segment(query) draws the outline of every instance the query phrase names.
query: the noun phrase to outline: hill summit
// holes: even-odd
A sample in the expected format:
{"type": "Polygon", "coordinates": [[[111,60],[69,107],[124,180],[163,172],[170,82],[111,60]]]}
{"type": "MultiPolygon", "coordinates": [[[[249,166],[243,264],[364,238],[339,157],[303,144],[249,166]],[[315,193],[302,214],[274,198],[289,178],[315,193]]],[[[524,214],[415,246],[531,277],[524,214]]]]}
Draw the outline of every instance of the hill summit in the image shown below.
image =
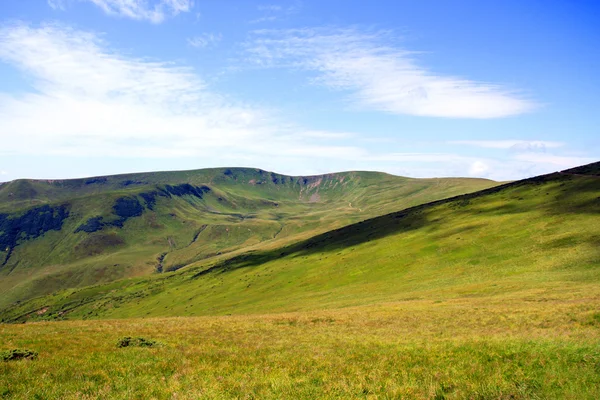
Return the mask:
{"type": "MultiPolygon", "coordinates": [[[[596,288],[600,239],[600,163],[496,186],[475,192],[407,207],[400,206],[400,211],[365,219],[361,210],[370,204],[389,204],[381,200],[393,190],[407,190],[407,185],[426,182],[377,174],[349,173],[356,188],[344,194],[339,177],[332,180],[319,203],[297,197],[301,187],[292,199],[260,199],[277,203],[255,211],[256,215],[225,216],[231,220],[222,238],[212,233],[215,243],[235,233],[234,227],[243,231],[264,229],[275,221],[280,225],[263,240],[252,240],[250,235],[238,247],[187,263],[185,268],[171,272],[60,292],[6,308],[2,315],[6,321],[64,318],[100,318],[278,312],[325,309],[417,299],[449,300],[475,296],[528,296],[536,293],[551,296],[596,288]],[[344,204],[358,189],[365,190],[362,204],[355,196],[356,206],[344,204]],[[353,215],[360,215],[358,222],[352,222],[353,215]],[[367,197],[377,189],[378,197],[367,197]]],[[[207,197],[204,192],[201,198],[191,194],[159,198],[154,214],[165,201],[170,207],[180,201],[181,212],[207,197]]],[[[145,209],[142,215],[124,223],[122,227],[110,226],[111,233],[124,228],[134,221],[144,221],[145,209]]],[[[196,245],[187,245],[167,255],[180,255],[196,245]]],[[[126,255],[134,257],[145,253],[134,254],[136,247],[130,247],[126,255]]],[[[412,187],[410,193],[424,193],[430,186],[417,191],[412,187]]],[[[209,197],[224,189],[211,188],[209,197]]],[[[194,243],[210,228],[204,227],[194,243]]],[[[450,183],[439,179],[437,185],[450,183]]]]}
{"type": "Polygon", "coordinates": [[[0,184],[0,306],[65,289],[81,287],[126,278],[173,271],[195,262],[259,248],[281,246],[359,221],[400,209],[447,197],[491,187],[498,183],[489,180],[461,178],[431,179],[414,179],[373,172],[344,172],[313,176],[289,176],[252,168],[217,168],[191,171],[143,173],[64,180],[18,180],[0,184]]]}

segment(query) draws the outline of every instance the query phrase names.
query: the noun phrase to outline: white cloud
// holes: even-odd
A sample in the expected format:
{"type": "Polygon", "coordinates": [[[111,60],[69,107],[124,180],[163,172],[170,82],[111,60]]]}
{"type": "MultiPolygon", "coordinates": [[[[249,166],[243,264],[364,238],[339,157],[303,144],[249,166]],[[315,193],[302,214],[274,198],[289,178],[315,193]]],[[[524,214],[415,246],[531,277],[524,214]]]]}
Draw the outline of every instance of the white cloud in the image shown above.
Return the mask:
{"type": "Polygon", "coordinates": [[[173,16],[183,12],[189,12],[193,6],[193,0],[158,0],[149,2],[146,0],[86,0],[93,3],[102,9],[106,14],[111,15],[125,17],[137,20],[147,20],[154,23],[160,23],[168,16],[173,16]]]}
{"type": "Polygon", "coordinates": [[[481,175],[498,180],[515,179],[588,163],[590,159],[578,157],[563,157],[531,152],[511,154],[508,160],[477,158],[448,153],[400,153],[391,144],[380,151],[364,149],[347,139],[361,139],[353,132],[304,129],[277,118],[271,111],[238,102],[214,92],[192,69],[177,64],[153,61],[122,55],[94,34],[58,25],[29,26],[22,24],[0,25],[0,60],[21,70],[32,87],[30,91],[18,94],[0,92],[0,158],[43,155],[123,157],[129,159],[152,158],[190,158],[196,167],[222,165],[259,167],[292,174],[338,170],[379,170],[419,177],[481,175]],[[475,167],[478,161],[489,168],[475,167]]]}
{"type": "Polygon", "coordinates": [[[485,162],[479,160],[472,163],[469,169],[469,175],[479,177],[485,177],[488,172],[490,168],[485,162]]]}
{"type": "Polygon", "coordinates": [[[352,99],[358,104],[366,107],[391,113],[422,116],[468,118],[497,118],[525,113],[535,108],[535,104],[512,91],[497,85],[448,76],[439,75],[418,66],[413,58],[413,54],[386,44],[387,33],[383,32],[362,33],[355,29],[298,29],[294,30],[255,30],[253,39],[245,44],[250,62],[263,67],[295,67],[317,72],[315,82],[330,88],[353,91],[352,99]]]}
{"type": "Polygon", "coordinates": [[[33,91],[19,95],[0,93],[0,154],[10,155],[23,154],[136,157],[210,157],[214,159],[225,153],[232,156],[245,154],[261,160],[272,154],[296,156],[351,159],[360,151],[352,146],[323,146],[316,142],[318,138],[306,142],[303,130],[280,123],[263,109],[238,103],[210,91],[202,80],[191,69],[173,64],[156,62],[124,56],[111,49],[94,34],[56,25],[47,25],[37,28],[18,24],[0,27],[0,60],[12,64],[26,73],[33,86],[33,91]]]}
{"type": "Polygon", "coordinates": [[[587,157],[569,156],[562,156],[549,154],[531,153],[524,153],[515,155],[516,160],[537,164],[545,164],[553,167],[562,168],[570,168],[598,161],[599,160],[587,157]]]}
{"type": "Polygon", "coordinates": [[[305,131],[300,133],[303,137],[308,138],[312,138],[332,140],[345,139],[351,138],[357,136],[353,133],[349,132],[332,132],[326,131],[313,130],[309,131],[305,131]]]}
{"type": "Polygon", "coordinates": [[[272,5],[259,5],[257,8],[258,10],[263,11],[280,11],[282,10],[282,6],[280,5],[276,5],[270,4],[272,5]]]}
{"type": "Polygon", "coordinates": [[[474,157],[451,153],[389,153],[380,155],[366,154],[359,158],[361,162],[368,161],[370,165],[369,169],[376,169],[411,177],[433,177],[466,176],[492,179],[497,181],[516,180],[548,173],[597,161],[589,157],[565,156],[559,156],[542,153],[521,153],[513,154],[507,158],[494,158],[482,156],[474,157]]]}
{"type": "Polygon", "coordinates": [[[562,142],[546,141],[509,140],[463,140],[461,141],[451,141],[447,143],[458,145],[464,145],[482,148],[499,149],[506,149],[521,152],[543,152],[550,148],[557,148],[562,147],[566,144],[562,142]]]}
{"type": "Polygon", "coordinates": [[[369,159],[375,161],[384,161],[399,162],[406,163],[404,162],[419,163],[463,163],[472,161],[470,157],[447,153],[389,153],[385,154],[370,157],[369,159]]]}
{"type": "Polygon", "coordinates": [[[187,41],[190,46],[198,48],[204,48],[211,47],[215,45],[222,40],[222,36],[219,32],[219,34],[208,33],[204,33],[204,34],[193,37],[188,39],[187,41]]]}
{"type": "Polygon", "coordinates": [[[270,15],[272,16],[265,16],[249,21],[249,23],[255,24],[265,22],[272,22],[277,20],[280,19],[276,16],[270,15]]]}
{"type": "MultiPolygon", "coordinates": [[[[101,8],[107,15],[130,18],[136,20],[147,20],[153,23],[162,23],[167,16],[174,16],[180,13],[189,12],[194,6],[193,0],[71,0],[69,1],[90,2],[101,8]]],[[[47,0],[51,8],[65,10],[65,3],[69,0],[47,0]]]]}
{"type": "Polygon", "coordinates": [[[47,0],[48,5],[53,9],[56,10],[65,10],[65,0],[47,0]]]}
{"type": "Polygon", "coordinates": [[[279,4],[270,4],[258,5],[257,9],[263,13],[263,16],[248,22],[252,23],[272,22],[275,21],[280,20],[293,14],[298,12],[302,5],[301,1],[297,0],[291,4],[286,6],[279,4]]]}
{"type": "Polygon", "coordinates": [[[3,170],[0,170],[0,175],[8,175],[8,172],[3,170]]]}

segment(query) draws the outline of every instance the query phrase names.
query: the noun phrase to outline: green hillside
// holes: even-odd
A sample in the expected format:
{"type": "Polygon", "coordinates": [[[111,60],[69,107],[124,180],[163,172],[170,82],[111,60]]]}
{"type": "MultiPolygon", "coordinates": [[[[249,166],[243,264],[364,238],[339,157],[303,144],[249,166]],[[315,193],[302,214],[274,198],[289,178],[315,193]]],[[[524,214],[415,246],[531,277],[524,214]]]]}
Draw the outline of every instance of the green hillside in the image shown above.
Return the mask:
{"type": "Polygon", "coordinates": [[[403,208],[496,185],[493,181],[478,179],[413,179],[372,172],[347,172],[318,176],[292,177],[256,169],[242,168],[222,168],[192,171],[145,173],[67,180],[18,180],[0,185],[0,307],[62,289],[82,287],[129,277],[144,276],[172,271],[194,262],[260,248],[285,245],[336,228],[403,208]]]}
{"type": "Polygon", "coordinates": [[[508,184],[398,211],[306,238],[293,236],[201,260],[178,270],[63,291],[11,305],[0,312],[3,321],[25,324],[0,324],[0,351],[23,349],[39,352],[35,360],[0,362],[0,395],[7,398],[221,399],[226,398],[296,399],[300,398],[353,399],[598,399],[600,390],[600,162],[588,166],[508,184]],[[138,338],[152,347],[121,347],[125,337],[138,338]]]}
{"type": "Polygon", "coordinates": [[[475,193],[426,204],[354,224],[285,246],[259,249],[199,262],[177,272],[63,292],[8,308],[1,314],[6,322],[35,319],[94,318],[124,318],[146,316],[176,316],[242,314],[326,309],[420,299],[446,301],[450,299],[491,296],[545,298],[577,293],[584,297],[600,296],[600,180],[596,174],[599,163],[576,170],[548,175],[507,184],[475,193]]]}

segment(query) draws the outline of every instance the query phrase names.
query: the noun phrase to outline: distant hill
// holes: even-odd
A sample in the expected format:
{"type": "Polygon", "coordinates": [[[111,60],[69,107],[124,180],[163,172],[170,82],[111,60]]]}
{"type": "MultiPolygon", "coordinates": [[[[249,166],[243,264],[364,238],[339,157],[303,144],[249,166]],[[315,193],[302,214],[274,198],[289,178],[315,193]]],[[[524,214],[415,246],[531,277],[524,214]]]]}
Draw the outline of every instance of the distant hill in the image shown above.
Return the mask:
{"type": "Polygon", "coordinates": [[[438,179],[412,179],[374,172],[346,172],[315,176],[288,176],[253,168],[218,168],[192,171],[142,173],[66,180],[18,180],[0,184],[0,307],[62,289],[82,287],[126,278],[169,272],[201,260],[224,257],[239,252],[280,246],[372,217],[431,201],[495,186],[497,182],[481,179],[456,178],[438,179]]]}
{"type": "MultiPolygon", "coordinates": [[[[121,280],[108,284],[60,292],[6,308],[0,315],[6,321],[75,318],[117,318],[151,316],[215,315],[325,309],[414,299],[445,300],[466,297],[504,296],[517,292],[521,298],[550,299],[563,292],[578,293],[581,298],[600,296],[600,179],[597,173],[600,163],[506,184],[476,192],[406,208],[400,211],[362,221],[305,239],[283,242],[199,261],[179,271],[148,277],[121,280]]],[[[333,175],[328,186],[333,191],[319,201],[335,205],[335,186],[344,198],[342,177],[368,192],[379,189],[379,201],[389,189],[381,190],[383,180],[391,184],[396,178],[378,174],[349,173],[350,175],[333,175]],[[368,180],[379,184],[367,185],[368,180]]],[[[366,207],[371,198],[365,195],[363,202],[351,207],[366,207]]]]}

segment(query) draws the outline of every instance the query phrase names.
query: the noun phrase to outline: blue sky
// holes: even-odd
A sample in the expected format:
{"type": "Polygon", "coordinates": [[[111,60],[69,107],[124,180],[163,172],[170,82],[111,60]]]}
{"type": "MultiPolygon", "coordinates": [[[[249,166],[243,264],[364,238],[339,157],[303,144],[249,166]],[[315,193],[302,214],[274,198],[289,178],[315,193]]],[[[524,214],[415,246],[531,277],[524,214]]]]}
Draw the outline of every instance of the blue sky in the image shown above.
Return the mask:
{"type": "Polygon", "coordinates": [[[600,6],[594,1],[564,1],[396,0],[392,1],[290,0],[279,1],[195,0],[26,0],[0,2],[0,182],[20,178],[66,178],[143,171],[190,169],[223,166],[252,166],[287,174],[304,175],[346,170],[376,170],[412,177],[470,176],[509,181],[600,160],[600,45],[600,6]]]}

